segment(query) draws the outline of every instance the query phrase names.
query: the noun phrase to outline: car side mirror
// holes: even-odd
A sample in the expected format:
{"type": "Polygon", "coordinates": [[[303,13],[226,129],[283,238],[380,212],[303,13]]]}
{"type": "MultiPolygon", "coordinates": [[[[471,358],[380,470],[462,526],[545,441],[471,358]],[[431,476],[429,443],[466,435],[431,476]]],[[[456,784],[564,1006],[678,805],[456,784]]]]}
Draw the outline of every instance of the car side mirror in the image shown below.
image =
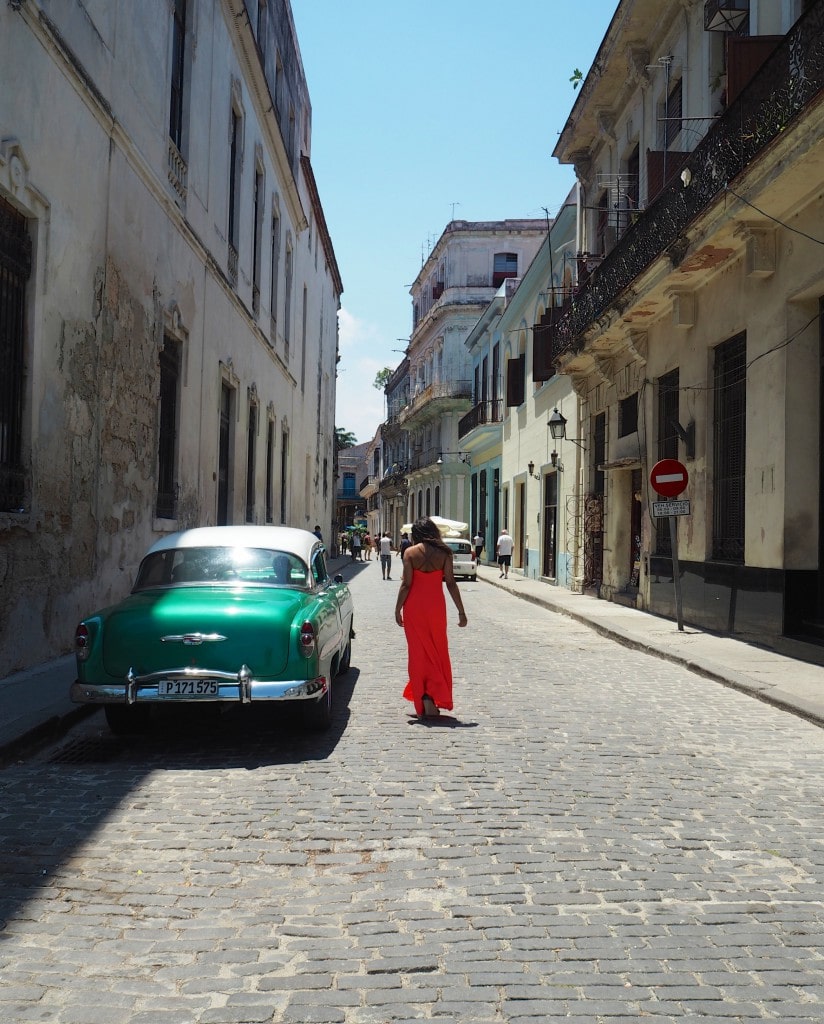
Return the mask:
{"type": "Polygon", "coordinates": [[[344,582],[344,578],[342,574],[339,573],[334,576],[334,582],[337,584],[341,584],[344,582]]]}

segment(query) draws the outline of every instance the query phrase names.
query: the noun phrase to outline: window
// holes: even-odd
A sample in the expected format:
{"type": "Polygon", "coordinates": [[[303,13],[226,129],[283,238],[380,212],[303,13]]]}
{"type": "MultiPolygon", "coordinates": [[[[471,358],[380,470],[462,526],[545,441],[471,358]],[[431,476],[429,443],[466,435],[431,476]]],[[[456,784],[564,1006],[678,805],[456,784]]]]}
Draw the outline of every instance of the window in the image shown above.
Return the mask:
{"type": "Polygon", "coordinates": [[[267,425],[266,460],[266,482],[265,505],[265,517],[266,523],[272,523],[274,515],[274,465],[275,425],[274,421],[270,419],[267,425]]]}
{"type": "Polygon", "coordinates": [[[638,424],[638,395],[637,392],[629,396],[619,402],[619,414],[618,437],[624,437],[637,432],[638,424]]]}
{"type": "Polygon", "coordinates": [[[285,303],[283,333],[284,339],[284,358],[288,363],[290,354],[291,312],[291,300],[293,265],[293,255],[291,245],[288,241],[285,260],[285,303]]]}
{"type": "Polygon", "coordinates": [[[517,277],[518,269],[518,257],[516,253],[495,253],[493,259],[493,287],[498,288],[502,284],[505,279],[510,278],[517,277]]]}
{"type": "Polygon", "coordinates": [[[344,472],[343,477],[343,496],[348,497],[354,497],[357,495],[356,480],[356,475],[352,472],[344,472]]]}
{"type": "Polygon", "coordinates": [[[284,427],[282,431],[281,464],[281,484],[280,517],[281,523],[286,523],[287,519],[288,475],[289,459],[289,431],[284,427]]]}
{"type": "Polygon", "coordinates": [[[599,469],[606,461],[606,413],[599,413],[592,418],[592,432],[593,440],[592,455],[593,493],[601,495],[605,494],[605,473],[603,469],[599,469]]]}
{"type": "Polygon", "coordinates": [[[265,40],[266,25],[267,15],[267,0],[258,0],[257,21],[256,37],[259,48],[263,51],[265,40]]]}
{"type": "Polygon", "coordinates": [[[186,49],[186,12],[187,0],[174,0],[172,15],[172,59],[170,93],[169,137],[180,153],[183,149],[184,82],[186,49]]]}
{"type": "MultiPolygon", "coordinates": [[[[657,457],[659,461],[666,458],[678,459],[678,436],[675,425],[679,423],[679,370],[675,369],[657,380],[657,457]]],[[[656,537],[656,554],[665,557],[671,557],[672,551],[668,519],[655,519],[656,537]]]]}
{"type": "Polygon", "coordinates": [[[239,200],[241,144],[242,117],[232,108],[231,117],[230,156],[228,208],[228,274],[233,285],[237,285],[238,277],[239,200]]]}
{"type": "Polygon", "coordinates": [[[510,358],[507,362],[507,397],[506,401],[507,407],[517,407],[523,404],[525,396],[525,359],[523,355],[516,358],[510,358]]]}
{"type": "Polygon", "coordinates": [[[434,492],[434,515],[440,515],[440,485],[436,485],[434,492]]]}
{"type": "Polygon", "coordinates": [[[26,283],[31,271],[32,246],[25,218],[0,197],[0,365],[2,369],[0,376],[0,511],[21,511],[25,501],[25,474],[23,466],[23,431],[25,364],[26,283]]]}
{"type": "Polygon", "coordinates": [[[167,336],[164,340],[164,346],[160,353],[160,383],[157,492],[156,515],[158,519],[177,519],[178,416],[180,373],[180,345],[173,339],[167,336]]]}
{"type": "Polygon", "coordinates": [[[260,308],[261,241],[263,223],[264,193],[264,176],[261,168],[257,165],[255,171],[254,191],[252,271],[252,306],[255,317],[259,316],[260,308]]]}
{"type": "Polygon", "coordinates": [[[258,407],[256,403],[250,401],[248,416],[247,439],[246,495],[246,523],[254,523],[255,519],[256,490],[255,486],[256,464],[256,445],[258,414],[258,407]]]}
{"type": "Polygon", "coordinates": [[[729,562],[744,563],[746,387],[746,334],[743,333],[717,347],[715,351],[714,389],[713,540],[713,558],[729,562]]]}
{"type": "Polygon", "coordinates": [[[270,310],[271,320],[270,335],[273,343],[276,339],[277,321],[278,285],[280,250],[280,219],[277,211],[273,210],[271,233],[271,270],[270,293],[270,310]]]}
{"type": "Polygon", "coordinates": [[[218,462],[218,482],[217,525],[227,525],[229,520],[231,485],[231,463],[232,427],[234,403],[234,389],[224,380],[221,390],[218,462]]]}
{"type": "Polygon", "coordinates": [[[305,392],[306,364],[307,328],[308,298],[308,293],[306,285],[304,285],[302,296],[302,312],[301,335],[301,378],[300,385],[302,394],[305,392]]]}
{"type": "Polygon", "coordinates": [[[672,87],[666,99],[663,115],[664,119],[664,148],[668,150],[681,131],[682,127],[682,80],[679,79],[672,87]]]}

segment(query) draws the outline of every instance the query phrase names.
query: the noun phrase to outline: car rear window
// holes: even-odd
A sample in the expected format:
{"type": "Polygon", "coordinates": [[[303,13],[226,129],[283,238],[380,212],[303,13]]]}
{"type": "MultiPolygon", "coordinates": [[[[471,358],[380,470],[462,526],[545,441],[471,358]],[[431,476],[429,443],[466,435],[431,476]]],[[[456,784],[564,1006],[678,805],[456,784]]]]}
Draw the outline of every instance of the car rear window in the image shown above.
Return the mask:
{"type": "Polygon", "coordinates": [[[299,557],[291,553],[267,549],[228,547],[203,547],[174,549],[152,553],[142,561],[133,592],[158,586],[213,583],[251,583],[274,586],[303,587],[307,585],[308,574],[306,565],[299,557]]]}
{"type": "Polygon", "coordinates": [[[454,554],[469,554],[471,551],[471,547],[468,541],[453,541],[447,540],[446,542],[454,554]]]}

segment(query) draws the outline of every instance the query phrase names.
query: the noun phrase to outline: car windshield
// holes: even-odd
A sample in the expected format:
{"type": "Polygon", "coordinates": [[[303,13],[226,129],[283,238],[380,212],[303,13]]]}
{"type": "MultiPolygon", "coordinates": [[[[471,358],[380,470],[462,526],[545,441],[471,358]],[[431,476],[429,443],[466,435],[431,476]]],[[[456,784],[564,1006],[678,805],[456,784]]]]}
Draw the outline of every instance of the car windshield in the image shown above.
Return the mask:
{"type": "Polygon", "coordinates": [[[133,592],[160,586],[195,584],[236,583],[305,588],[309,579],[307,567],[303,560],[291,553],[269,549],[234,547],[201,547],[163,550],[149,554],[141,563],[133,592]]]}

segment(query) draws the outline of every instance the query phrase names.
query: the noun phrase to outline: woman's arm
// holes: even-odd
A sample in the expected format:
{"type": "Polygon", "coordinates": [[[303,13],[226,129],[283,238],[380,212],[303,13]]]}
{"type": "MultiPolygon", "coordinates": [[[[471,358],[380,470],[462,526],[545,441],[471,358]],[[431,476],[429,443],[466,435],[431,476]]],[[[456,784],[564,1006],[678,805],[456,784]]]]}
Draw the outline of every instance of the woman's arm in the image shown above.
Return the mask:
{"type": "Polygon", "coordinates": [[[453,560],[451,554],[445,558],[443,566],[443,577],[449,593],[459,613],[459,619],[458,623],[459,627],[465,627],[467,624],[467,617],[463,607],[462,598],[454,576],[453,565],[453,560]]]}
{"type": "Polygon", "coordinates": [[[403,626],[402,608],[408,595],[411,586],[413,570],[411,557],[407,557],[410,550],[408,547],[403,556],[402,562],[403,566],[401,583],[396,601],[395,616],[396,623],[400,626],[403,626]]]}

